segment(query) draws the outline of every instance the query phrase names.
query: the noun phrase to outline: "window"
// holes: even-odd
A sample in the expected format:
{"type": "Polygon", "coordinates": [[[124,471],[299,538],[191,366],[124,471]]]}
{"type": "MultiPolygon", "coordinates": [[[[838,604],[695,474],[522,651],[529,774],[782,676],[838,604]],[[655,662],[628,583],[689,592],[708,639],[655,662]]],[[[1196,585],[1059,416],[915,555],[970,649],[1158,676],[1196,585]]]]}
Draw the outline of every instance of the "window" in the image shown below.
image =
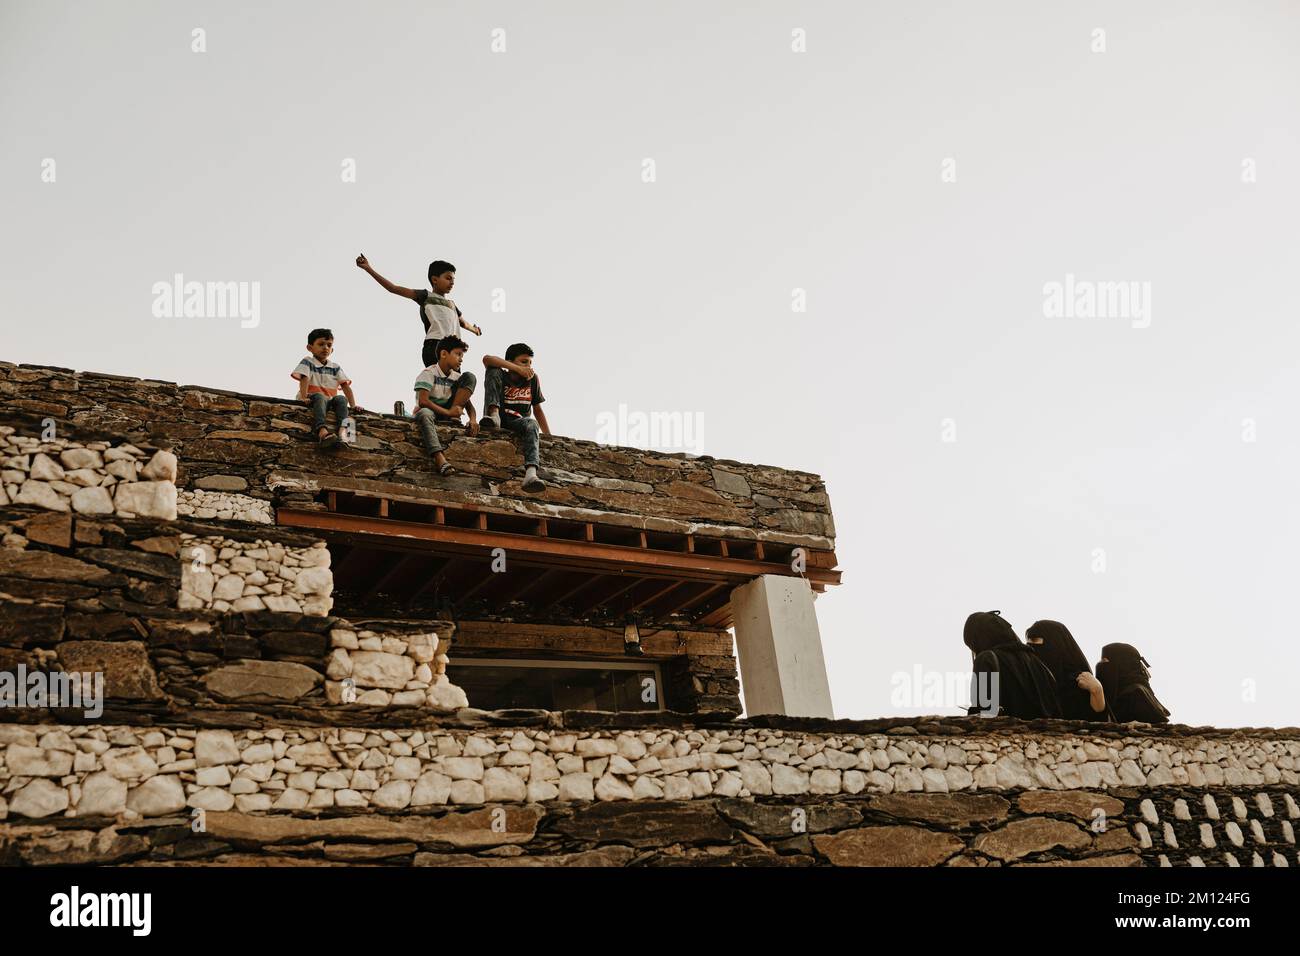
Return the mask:
{"type": "Polygon", "coordinates": [[[550,710],[659,711],[664,707],[659,665],[646,662],[612,662],[459,658],[449,664],[447,673],[451,682],[463,688],[472,707],[484,709],[533,708],[550,710]]]}

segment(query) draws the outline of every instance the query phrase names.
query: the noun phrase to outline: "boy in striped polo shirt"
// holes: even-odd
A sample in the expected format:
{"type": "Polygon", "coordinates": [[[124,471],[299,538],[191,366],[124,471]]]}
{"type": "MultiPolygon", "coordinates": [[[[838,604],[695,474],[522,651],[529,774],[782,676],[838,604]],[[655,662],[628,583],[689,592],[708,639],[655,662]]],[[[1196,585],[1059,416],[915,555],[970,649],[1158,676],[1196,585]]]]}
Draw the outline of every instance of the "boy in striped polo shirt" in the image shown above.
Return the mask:
{"type": "Polygon", "coordinates": [[[441,476],[449,476],[456,471],[447,461],[436,430],[438,425],[459,425],[462,413],[468,413],[467,435],[478,436],[479,428],[470,399],[478,381],[472,372],[461,369],[466,343],[456,337],[450,336],[441,340],[436,347],[438,359],[417,376],[414,385],[417,408],[414,417],[424,446],[441,476]]]}
{"type": "Polygon", "coordinates": [[[330,359],[333,349],[333,331],[323,328],[312,329],[308,336],[308,356],[302,359],[290,374],[299,383],[298,400],[310,405],[312,412],[312,428],[323,449],[331,447],[341,440],[345,440],[345,423],[349,418],[349,405],[359,412],[351,387],[351,380],[339,365],[330,359]],[[332,409],[335,413],[338,430],[337,435],[331,433],[325,424],[327,412],[332,409]]]}

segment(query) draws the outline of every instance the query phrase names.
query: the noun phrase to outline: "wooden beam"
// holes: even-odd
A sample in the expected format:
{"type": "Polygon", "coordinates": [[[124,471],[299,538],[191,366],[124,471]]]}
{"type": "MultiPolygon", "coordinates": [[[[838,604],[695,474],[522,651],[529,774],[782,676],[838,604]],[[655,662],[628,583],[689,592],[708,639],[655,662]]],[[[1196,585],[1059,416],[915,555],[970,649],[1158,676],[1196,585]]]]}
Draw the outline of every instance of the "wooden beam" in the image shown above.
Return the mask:
{"type": "Polygon", "coordinates": [[[598,607],[607,604],[632,589],[647,579],[630,575],[621,577],[609,576],[615,581],[611,589],[585,604],[580,608],[574,608],[580,614],[586,614],[598,607]],[[630,578],[623,581],[623,577],[630,578]]]}
{"type": "Polygon", "coordinates": [[[561,604],[581,591],[597,582],[599,578],[584,575],[574,586],[557,591],[550,601],[544,606],[543,610],[548,610],[561,604]]]}
{"type": "Polygon", "coordinates": [[[396,580],[404,573],[408,571],[413,558],[410,553],[400,555],[383,570],[374,582],[368,586],[362,596],[362,600],[368,600],[377,593],[382,593],[396,580]]]}
{"type": "MultiPolygon", "coordinates": [[[[557,625],[486,621],[460,621],[455,635],[456,649],[509,650],[525,656],[531,653],[549,653],[622,658],[622,630],[580,625],[557,625]]],[[[646,655],[660,658],[681,656],[688,653],[709,656],[732,656],[733,642],[730,634],[720,630],[655,629],[654,634],[648,629],[641,635],[641,646],[646,655]]]]}
{"type": "MultiPolygon", "coordinates": [[[[516,562],[522,557],[548,566],[559,565],[596,571],[621,571],[633,569],[648,576],[681,577],[698,580],[727,579],[740,583],[763,574],[796,576],[788,564],[701,554],[687,554],[590,541],[576,541],[525,534],[518,534],[325,512],[279,509],[278,515],[281,526],[355,534],[365,543],[422,550],[434,544],[440,551],[474,555],[498,546],[507,548],[516,562]]],[[[827,584],[839,584],[841,571],[809,567],[805,577],[827,584]]]]}
{"type": "Polygon", "coordinates": [[[414,589],[405,602],[407,608],[412,607],[415,603],[421,597],[441,579],[442,574],[453,560],[447,557],[430,556],[428,560],[429,565],[426,569],[426,577],[423,583],[414,589]]]}
{"type": "Polygon", "coordinates": [[[336,580],[346,577],[353,573],[363,560],[365,555],[369,553],[365,547],[342,545],[345,550],[341,557],[333,557],[331,563],[333,574],[336,580]]]}
{"type": "Polygon", "coordinates": [[[715,595],[720,590],[732,587],[729,583],[723,582],[704,587],[705,589],[675,609],[677,611],[685,612],[701,602],[715,595]]]}
{"type": "Polygon", "coordinates": [[[702,626],[713,627],[727,627],[728,615],[728,606],[724,605],[714,609],[708,613],[695,619],[695,623],[702,626]]]}
{"type": "Polygon", "coordinates": [[[513,596],[512,600],[522,600],[533,592],[549,580],[553,580],[554,577],[562,572],[560,570],[552,568],[543,568],[526,584],[513,596]]]}
{"type": "Polygon", "coordinates": [[[692,595],[676,595],[663,607],[655,611],[656,616],[668,617],[681,612],[709,595],[714,594],[721,588],[727,586],[723,584],[716,584],[712,585],[695,583],[698,590],[692,595]]]}
{"type": "Polygon", "coordinates": [[[680,581],[670,581],[665,585],[652,589],[648,595],[640,600],[630,604],[623,609],[621,613],[631,613],[641,608],[658,600],[671,591],[685,583],[680,581]]]}

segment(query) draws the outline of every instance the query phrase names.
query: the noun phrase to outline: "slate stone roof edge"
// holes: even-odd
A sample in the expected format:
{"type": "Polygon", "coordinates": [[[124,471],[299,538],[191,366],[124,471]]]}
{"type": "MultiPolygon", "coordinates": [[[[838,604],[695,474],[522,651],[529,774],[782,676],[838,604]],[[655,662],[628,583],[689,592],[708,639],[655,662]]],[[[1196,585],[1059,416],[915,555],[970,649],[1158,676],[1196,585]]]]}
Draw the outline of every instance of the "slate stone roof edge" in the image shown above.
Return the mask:
{"type": "MultiPolygon", "coordinates": [[[[331,716],[328,726],[385,729],[480,730],[511,727],[544,729],[549,731],[728,730],[739,732],[758,728],[831,736],[896,736],[959,737],[1024,736],[1035,737],[1142,738],[1174,740],[1239,738],[1300,741],[1300,728],[1222,728],[1210,726],[1122,724],[1046,719],[1027,721],[1011,718],[929,716],[831,720],[822,718],[770,715],[737,718],[726,712],[652,712],[550,711],[531,709],[481,710],[469,708],[447,715],[433,715],[423,710],[411,708],[351,707],[331,716]]],[[[192,708],[172,719],[153,714],[136,714],[124,707],[108,708],[96,722],[137,726],[264,729],[271,727],[322,727],[321,714],[283,707],[275,713],[253,713],[228,704],[221,708],[192,708]]],[[[0,723],[20,724],[85,723],[76,712],[28,711],[0,711],[0,723]]]]}
{"type": "MultiPolygon", "coordinates": [[[[85,370],[78,370],[28,363],[14,363],[0,360],[0,366],[70,374],[75,377],[87,376],[125,382],[137,382],[156,385],[174,386],[181,391],[196,391],[233,397],[245,400],[281,403],[292,400],[284,395],[272,396],[241,392],[202,385],[186,384],[85,370]]],[[[721,458],[709,455],[696,455],[684,452],[661,452],[633,446],[605,445],[589,440],[560,435],[551,437],[578,444],[601,449],[653,454],[661,458],[711,462],[717,465],[734,465],[775,470],[802,477],[822,481],[822,475],[783,466],[721,458]]],[[[356,415],[362,423],[368,418],[410,423],[410,419],[367,409],[356,415]]]]}

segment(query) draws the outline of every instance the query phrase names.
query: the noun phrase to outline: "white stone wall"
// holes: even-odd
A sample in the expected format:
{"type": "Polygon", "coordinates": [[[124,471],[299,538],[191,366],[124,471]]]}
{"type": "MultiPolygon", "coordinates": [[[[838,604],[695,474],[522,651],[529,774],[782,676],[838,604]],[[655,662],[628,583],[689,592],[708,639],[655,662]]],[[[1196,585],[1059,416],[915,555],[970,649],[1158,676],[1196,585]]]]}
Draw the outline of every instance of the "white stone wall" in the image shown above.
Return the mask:
{"type": "Polygon", "coordinates": [[[179,609],[228,611],[267,610],[326,616],[332,607],[332,573],[329,568],[330,555],[323,540],[307,548],[288,548],[266,541],[245,542],[219,536],[199,536],[181,533],[181,588],[177,604],[179,609]]]}
{"type": "Polygon", "coordinates": [[[12,503],[33,505],[56,511],[95,515],[139,516],[175,520],[177,516],[176,459],[171,452],[159,451],[151,456],[128,442],[115,446],[103,441],[79,443],[57,438],[47,441],[17,434],[12,427],[0,425],[0,506],[12,503]]]}
{"type": "MultiPolygon", "coordinates": [[[[0,816],[98,815],[163,816],[194,808],[249,811],[322,810],[337,807],[396,809],[451,804],[652,799],[685,800],[710,796],[969,791],[1107,789],[1111,780],[1157,788],[1166,775],[1229,785],[1296,784],[1300,740],[1126,738],[1116,743],[1082,737],[999,737],[963,738],[833,737],[761,729],[694,731],[654,729],[616,733],[502,729],[480,731],[323,729],[221,730],[147,730],[116,726],[0,726],[0,816]],[[1109,766],[1092,772],[1061,772],[1066,767],[1109,766]]],[[[1295,793],[1269,802],[1294,843],[1293,820],[1300,819],[1295,793]]]]}
{"type": "Polygon", "coordinates": [[[469,706],[464,691],[450,682],[445,673],[449,656],[438,652],[439,640],[436,633],[380,634],[366,630],[333,629],[330,633],[332,650],[327,665],[326,697],[330,703],[376,706],[425,706],[440,712],[449,713],[469,706]],[[351,693],[348,693],[347,681],[351,681],[351,693]]]}
{"type": "Polygon", "coordinates": [[[177,511],[179,515],[202,519],[234,520],[265,524],[274,524],[270,502],[241,494],[199,490],[181,490],[178,495],[177,511]]]}

